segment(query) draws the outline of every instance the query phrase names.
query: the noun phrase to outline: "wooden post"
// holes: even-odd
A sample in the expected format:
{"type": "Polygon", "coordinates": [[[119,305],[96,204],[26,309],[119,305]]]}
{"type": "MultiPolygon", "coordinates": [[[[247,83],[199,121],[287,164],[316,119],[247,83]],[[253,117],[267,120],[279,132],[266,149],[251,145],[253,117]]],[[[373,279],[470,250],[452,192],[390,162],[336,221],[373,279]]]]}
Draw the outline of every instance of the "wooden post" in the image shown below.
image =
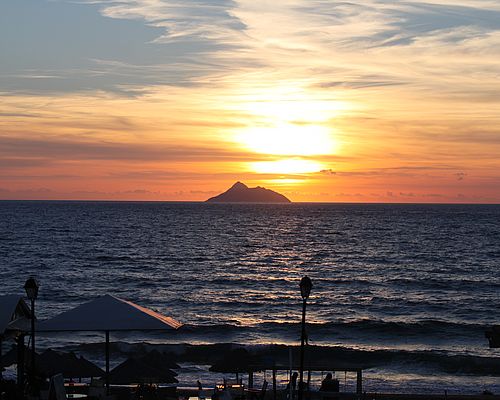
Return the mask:
{"type": "Polygon", "coordinates": [[[24,353],[24,341],[25,335],[20,335],[17,339],[17,379],[18,389],[19,389],[22,394],[24,390],[24,368],[25,364],[24,353]]]}
{"type": "Polygon", "coordinates": [[[276,376],[276,369],[273,369],[272,371],[273,389],[273,400],[276,400],[277,398],[277,393],[276,376]]]}
{"type": "Polygon", "coordinates": [[[36,395],[38,391],[36,385],[37,387],[36,380],[36,358],[35,335],[35,301],[34,297],[31,301],[31,356],[29,374],[30,372],[30,379],[29,383],[31,388],[31,394],[36,395]]]}
{"type": "Polygon", "coordinates": [[[356,392],[358,396],[359,399],[362,394],[362,371],[360,368],[357,372],[357,388],[356,392]]]}
{"type": "Polygon", "coordinates": [[[292,347],[290,346],[288,347],[289,351],[289,385],[288,383],[289,388],[289,392],[288,396],[289,400],[292,400],[293,398],[294,393],[293,395],[292,381],[291,383],[292,377],[292,365],[293,367],[292,360],[292,347]]]}
{"type": "MultiPolygon", "coordinates": [[[[0,339],[0,361],[2,357],[2,348],[3,342],[1,336],[0,339]]],[[[0,365],[0,383],[3,382],[2,368],[0,365]]]]}
{"type": "Polygon", "coordinates": [[[304,383],[303,378],[304,362],[305,342],[306,330],[305,326],[306,316],[306,298],[303,298],[302,317],[301,327],[302,327],[301,337],[300,356],[299,382],[298,387],[298,400],[303,400],[304,383]]]}
{"type": "Polygon", "coordinates": [[[109,389],[110,385],[109,378],[109,366],[110,350],[109,335],[109,331],[105,331],[105,347],[106,367],[106,375],[105,379],[106,389],[107,395],[109,395],[109,389]]]}
{"type": "Polygon", "coordinates": [[[249,371],[248,383],[248,387],[249,389],[253,389],[253,384],[254,376],[253,371],[249,371]]]}

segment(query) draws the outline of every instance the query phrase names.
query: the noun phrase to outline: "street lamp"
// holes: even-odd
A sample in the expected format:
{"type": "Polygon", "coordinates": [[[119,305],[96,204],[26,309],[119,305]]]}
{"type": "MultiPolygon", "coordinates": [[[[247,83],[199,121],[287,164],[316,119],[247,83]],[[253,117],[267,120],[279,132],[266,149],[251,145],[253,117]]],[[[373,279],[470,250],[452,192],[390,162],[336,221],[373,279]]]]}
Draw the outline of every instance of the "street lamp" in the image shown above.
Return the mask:
{"type": "Polygon", "coordinates": [[[490,349],[491,348],[500,348],[500,325],[496,325],[498,326],[493,326],[492,328],[485,332],[485,335],[487,339],[488,337],[490,349]]]}
{"type": "Polygon", "coordinates": [[[303,381],[304,359],[304,352],[306,332],[305,325],[306,307],[306,303],[311,291],[312,287],[312,281],[308,276],[304,276],[301,280],[300,285],[301,296],[303,301],[302,314],[302,322],[301,326],[302,328],[301,337],[300,360],[300,368],[298,400],[303,400],[303,381]]]}
{"type": "Polygon", "coordinates": [[[35,387],[35,301],[37,298],[39,286],[38,283],[34,277],[30,277],[26,282],[24,286],[28,299],[31,301],[31,337],[32,347],[31,360],[30,381],[33,392],[35,387]]]}

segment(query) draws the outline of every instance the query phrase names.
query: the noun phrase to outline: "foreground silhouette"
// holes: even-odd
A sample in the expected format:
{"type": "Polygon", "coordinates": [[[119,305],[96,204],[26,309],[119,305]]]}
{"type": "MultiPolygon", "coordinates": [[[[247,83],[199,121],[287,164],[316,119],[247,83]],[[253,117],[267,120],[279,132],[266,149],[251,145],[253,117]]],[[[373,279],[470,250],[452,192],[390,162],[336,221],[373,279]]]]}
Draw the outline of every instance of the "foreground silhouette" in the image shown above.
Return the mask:
{"type": "Polygon", "coordinates": [[[266,203],[290,203],[291,201],[283,195],[274,191],[260,187],[250,188],[240,182],[236,182],[230,189],[223,193],[207,200],[207,202],[221,203],[232,202],[266,203]]]}

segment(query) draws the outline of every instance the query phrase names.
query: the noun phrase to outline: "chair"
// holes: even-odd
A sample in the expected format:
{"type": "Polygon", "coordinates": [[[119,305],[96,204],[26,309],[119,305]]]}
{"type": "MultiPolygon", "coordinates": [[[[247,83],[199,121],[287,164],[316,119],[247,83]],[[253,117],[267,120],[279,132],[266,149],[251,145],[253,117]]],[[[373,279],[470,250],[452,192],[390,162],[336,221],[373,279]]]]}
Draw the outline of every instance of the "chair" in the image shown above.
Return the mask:
{"type": "Polygon", "coordinates": [[[213,393],[213,390],[208,390],[200,389],[202,390],[198,390],[198,399],[200,400],[204,400],[208,398],[210,399],[213,393]]]}
{"type": "Polygon", "coordinates": [[[233,400],[232,394],[231,394],[229,390],[228,391],[227,389],[220,392],[219,391],[218,398],[220,400],[233,400]]]}
{"type": "Polygon", "coordinates": [[[268,384],[267,380],[264,380],[259,396],[258,395],[258,400],[264,400],[266,393],[268,385],[268,384]]]}
{"type": "Polygon", "coordinates": [[[104,385],[104,381],[102,379],[98,379],[92,378],[89,387],[88,393],[88,397],[91,398],[101,399],[106,397],[107,393],[106,389],[104,385]]]}
{"type": "Polygon", "coordinates": [[[50,379],[48,395],[48,400],[66,400],[66,393],[64,385],[64,379],[62,374],[53,375],[50,379]]]}
{"type": "Polygon", "coordinates": [[[257,400],[264,400],[266,393],[268,385],[268,384],[267,380],[264,380],[261,389],[248,389],[247,392],[249,394],[249,398],[253,398],[257,400]]]}

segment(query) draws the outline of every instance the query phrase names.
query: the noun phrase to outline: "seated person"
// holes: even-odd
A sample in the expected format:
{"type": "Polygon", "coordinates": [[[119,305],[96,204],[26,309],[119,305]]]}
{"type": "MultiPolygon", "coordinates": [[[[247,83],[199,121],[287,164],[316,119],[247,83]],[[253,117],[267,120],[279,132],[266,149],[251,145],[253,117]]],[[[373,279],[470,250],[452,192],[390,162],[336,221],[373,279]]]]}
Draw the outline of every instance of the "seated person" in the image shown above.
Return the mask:
{"type": "Polygon", "coordinates": [[[333,379],[332,373],[328,373],[323,381],[319,390],[321,391],[334,392],[339,392],[339,383],[338,379],[333,379]]]}

